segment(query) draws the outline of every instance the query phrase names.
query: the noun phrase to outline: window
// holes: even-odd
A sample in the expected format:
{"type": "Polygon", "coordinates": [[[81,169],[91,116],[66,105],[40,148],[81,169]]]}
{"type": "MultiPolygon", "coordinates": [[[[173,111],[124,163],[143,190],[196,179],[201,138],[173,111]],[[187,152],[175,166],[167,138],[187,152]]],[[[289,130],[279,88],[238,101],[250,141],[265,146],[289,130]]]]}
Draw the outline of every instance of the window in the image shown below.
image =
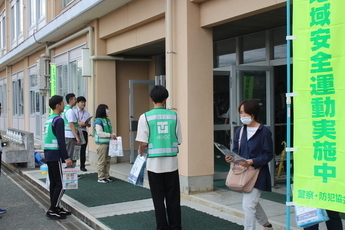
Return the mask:
{"type": "Polygon", "coordinates": [[[10,27],[11,33],[11,38],[12,46],[15,46],[19,44],[23,39],[23,5],[22,0],[13,0],[11,3],[11,13],[10,17],[11,21],[11,29],[10,27]]]}
{"type": "Polygon", "coordinates": [[[29,30],[32,29],[38,29],[40,28],[39,23],[45,19],[46,11],[46,0],[29,0],[28,3],[29,10],[28,11],[28,26],[29,30]]]}
{"type": "Polygon", "coordinates": [[[20,116],[24,115],[24,107],[23,88],[23,72],[20,72],[20,73],[12,75],[12,101],[13,115],[16,116],[20,116]]]}
{"type": "Polygon", "coordinates": [[[82,72],[81,51],[82,53],[81,47],[74,49],[54,57],[54,61],[56,64],[56,75],[57,85],[56,94],[64,96],[69,93],[73,93],[77,96],[86,96],[86,78],[82,76],[81,70],[82,72]]]}
{"type": "Polygon", "coordinates": [[[74,0],[62,0],[62,8],[65,8],[68,4],[72,2],[74,0]]]}
{"type": "Polygon", "coordinates": [[[7,91],[6,78],[0,80],[0,100],[2,111],[2,115],[5,115],[7,111],[7,93],[6,93],[7,91]]]}
{"type": "Polygon", "coordinates": [[[0,57],[1,57],[5,54],[6,48],[6,18],[5,11],[0,14],[0,57]]]}
{"type": "Polygon", "coordinates": [[[259,32],[243,36],[242,38],[243,44],[243,63],[251,63],[255,62],[264,61],[266,60],[266,50],[265,35],[265,31],[261,31],[263,32],[259,32]]]}
{"type": "Polygon", "coordinates": [[[36,114],[37,115],[41,115],[45,114],[46,110],[46,107],[45,96],[40,94],[38,83],[37,66],[32,66],[34,67],[29,68],[28,72],[29,72],[30,95],[30,114],[32,115],[36,114]]]}

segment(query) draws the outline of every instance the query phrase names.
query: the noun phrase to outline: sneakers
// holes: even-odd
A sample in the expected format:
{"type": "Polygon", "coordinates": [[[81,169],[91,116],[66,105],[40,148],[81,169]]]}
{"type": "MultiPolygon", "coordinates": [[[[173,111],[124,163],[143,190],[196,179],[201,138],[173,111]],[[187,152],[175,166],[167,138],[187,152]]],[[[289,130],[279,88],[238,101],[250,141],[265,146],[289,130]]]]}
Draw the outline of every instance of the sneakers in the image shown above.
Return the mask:
{"type": "Polygon", "coordinates": [[[107,183],[110,182],[106,179],[104,179],[100,180],[100,179],[96,182],[101,183],[107,183]]]}
{"type": "Polygon", "coordinates": [[[271,224],[268,226],[263,226],[263,230],[273,230],[273,226],[271,224]]]}
{"type": "Polygon", "coordinates": [[[82,178],[81,175],[77,175],[77,178],[80,179],[82,178]]]}
{"type": "Polygon", "coordinates": [[[62,208],[59,208],[57,212],[62,215],[71,215],[71,212],[67,211],[62,208]]]}
{"type": "Polygon", "coordinates": [[[104,180],[107,180],[109,182],[113,182],[115,180],[110,177],[106,179],[104,180]]]}
{"type": "Polygon", "coordinates": [[[6,209],[0,209],[0,214],[6,213],[6,209]]]}
{"type": "Polygon", "coordinates": [[[58,212],[53,212],[47,211],[46,216],[53,219],[66,219],[66,215],[63,215],[58,212]]]}

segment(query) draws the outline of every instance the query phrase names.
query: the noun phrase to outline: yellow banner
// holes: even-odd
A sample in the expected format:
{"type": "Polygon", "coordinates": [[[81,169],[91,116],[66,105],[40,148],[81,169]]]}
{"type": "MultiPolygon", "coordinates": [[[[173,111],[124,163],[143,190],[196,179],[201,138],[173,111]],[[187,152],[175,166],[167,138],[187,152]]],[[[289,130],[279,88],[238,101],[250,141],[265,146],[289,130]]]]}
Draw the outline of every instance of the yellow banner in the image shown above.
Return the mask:
{"type": "Polygon", "coordinates": [[[293,41],[293,92],[298,93],[293,99],[293,122],[294,136],[292,146],[298,149],[293,153],[294,163],[294,182],[293,201],[302,206],[315,207],[338,211],[345,212],[345,101],[345,22],[343,12],[345,5],[345,0],[293,0],[293,35],[297,37],[293,41]]]}

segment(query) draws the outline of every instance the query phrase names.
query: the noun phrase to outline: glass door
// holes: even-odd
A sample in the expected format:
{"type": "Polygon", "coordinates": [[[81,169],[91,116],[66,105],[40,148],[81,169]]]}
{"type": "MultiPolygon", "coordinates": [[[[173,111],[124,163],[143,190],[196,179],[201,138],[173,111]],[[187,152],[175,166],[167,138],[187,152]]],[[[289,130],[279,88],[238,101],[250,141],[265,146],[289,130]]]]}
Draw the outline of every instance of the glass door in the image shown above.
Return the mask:
{"type": "MultiPolygon", "coordinates": [[[[274,116],[273,97],[273,80],[272,67],[268,66],[246,66],[232,66],[228,67],[228,71],[223,70],[221,71],[214,70],[214,141],[224,145],[230,149],[232,149],[233,136],[237,128],[242,126],[238,112],[238,106],[240,102],[246,99],[255,99],[260,103],[261,111],[258,120],[273,131],[274,116]]],[[[215,148],[214,153],[214,179],[216,180],[225,179],[229,169],[229,164],[225,162],[223,154],[215,148]]],[[[274,170],[271,170],[272,178],[274,178],[274,170]]]]}
{"type": "Polygon", "coordinates": [[[150,99],[149,95],[152,88],[155,84],[155,80],[129,80],[129,92],[130,90],[129,99],[129,116],[130,125],[129,123],[130,131],[130,163],[133,163],[135,161],[137,154],[136,149],[137,151],[137,146],[135,146],[135,140],[138,122],[140,115],[145,112],[153,108],[153,105],[150,99]]]}

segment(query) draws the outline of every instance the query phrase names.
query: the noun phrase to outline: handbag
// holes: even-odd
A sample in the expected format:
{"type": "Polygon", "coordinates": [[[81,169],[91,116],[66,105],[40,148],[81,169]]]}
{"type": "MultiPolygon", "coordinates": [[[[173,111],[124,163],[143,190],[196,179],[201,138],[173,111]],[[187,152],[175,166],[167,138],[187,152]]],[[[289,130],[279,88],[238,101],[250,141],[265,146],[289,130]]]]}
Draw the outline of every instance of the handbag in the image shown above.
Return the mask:
{"type": "Polygon", "coordinates": [[[122,157],[124,156],[122,144],[122,138],[121,136],[117,136],[117,139],[111,139],[109,143],[109,148],[108,155],[111,157],[122,157]]]}
{"type": "MultiPolygon", "coordinates": [[[[226,180],[226,186],[230,188],[231,190],[241,192],[248,193],[252,191],[257,180],[258,175],[260,171],[260,168],[256,169],[255,168],[251,166],[247,167],[244,167],[240,165],[232,163],[228,174],[226,180]]],[[[240,132],[239,142],[240,144],[241,143],[241,139],[243,131],[243,125],[240,132]]],[[[240,145],[239,143],[239,148],[240,150],[240,145]]]]}
{"type": "Polygon", "coordinates": [[[80,146],[86,144],[86,142],[83,132],[83,130],[79,127],[80,128],[76,128],[76,131],[78,136],[80,140],[80,143],[78,144],[76,144],[80,146]]]}
{"type": "Polygon", "coordinates": [[[330,220],[329,219],[329,218],[326,211],[323,209],[316,208],[310,207],[299,206],[295,206],[296,220],[296,222],[299,227],[306,228],[322,222],[330,220]]]}
{"type": "Polygon", "coordinates": [[[132,184],[140,186],[142,186],[144,181],[144,174],[146,166],[146,156],[142,156],[138,155],[136,159],[128,176],[128,181],[132,184]]]}
{"type": "Polygon", "coordinates": [[[231,190],[241,192],[248,193],[252,191],[257,180],[258,175],[260,171],[260,169],[256,169],[252,166],[246,167],[232,163],[228,174],[226,180],[226,186],[230,188],[231,190]]]}

